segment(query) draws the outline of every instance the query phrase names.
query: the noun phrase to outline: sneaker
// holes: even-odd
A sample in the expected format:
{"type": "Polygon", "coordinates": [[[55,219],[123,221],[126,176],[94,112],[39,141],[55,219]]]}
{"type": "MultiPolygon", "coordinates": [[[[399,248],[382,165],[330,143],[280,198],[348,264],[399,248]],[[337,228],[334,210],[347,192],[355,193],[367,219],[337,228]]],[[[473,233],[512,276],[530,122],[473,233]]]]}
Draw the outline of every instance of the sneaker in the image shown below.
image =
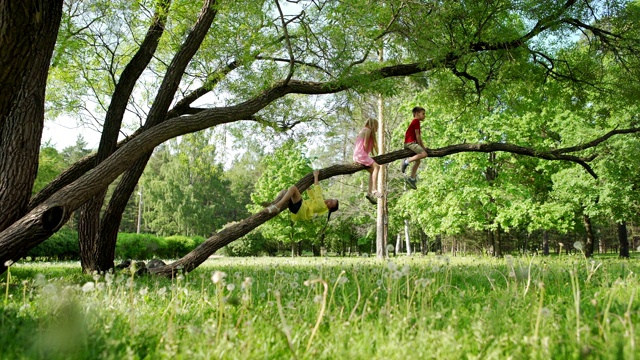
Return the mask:
{"type": "Polygon", "coordinates": [[[410,177],[405,177],[405,179],[408,185],[413,189],[417,189],[416,183],[416,179],[414,179],[410,177]]]}
{"type": "Polygon", "coordinates": [[[401,169],[402,174],[405,174],[406,170],[406,168],[407,168],[409,164],[406,160],[405,158],[402,162],[401,169]]]}
{"type": "Polygon", "coordinates": [[[273,205],[271,205],[266,208],[267,213],[271,214],[276,213],[280,210],[279,209],[275,204],[273,205]]]}
{"type": "Polygon", "coordinates": [[[375,197],[371,194],[368,194],[368,192],[365,196],[368,201],[373,205],[377,205],[377,201],[375,197]]]}

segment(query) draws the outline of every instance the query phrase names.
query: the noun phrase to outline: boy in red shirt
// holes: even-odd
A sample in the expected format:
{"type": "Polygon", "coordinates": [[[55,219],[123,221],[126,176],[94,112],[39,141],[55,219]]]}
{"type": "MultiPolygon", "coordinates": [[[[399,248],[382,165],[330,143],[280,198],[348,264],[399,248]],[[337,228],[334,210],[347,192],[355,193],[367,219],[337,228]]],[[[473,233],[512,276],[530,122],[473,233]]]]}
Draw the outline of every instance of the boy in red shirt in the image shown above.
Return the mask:
{"type": "Polygon", "coordinates": [[[417,190],[416,183],[416,175],[421,159],[427,157],[427,152],[422,140],[420,122],[424,120],[425,116],[425,109],[421,107],[414,107],[412,111],[414,117],[405,134],[405,142],[404,147],[413,151],[416,155],[403,160],[401,170],[404,175],[410,162],[414,162],[412,167],[410,176],[405,178],[410,187],[417,190]]]}

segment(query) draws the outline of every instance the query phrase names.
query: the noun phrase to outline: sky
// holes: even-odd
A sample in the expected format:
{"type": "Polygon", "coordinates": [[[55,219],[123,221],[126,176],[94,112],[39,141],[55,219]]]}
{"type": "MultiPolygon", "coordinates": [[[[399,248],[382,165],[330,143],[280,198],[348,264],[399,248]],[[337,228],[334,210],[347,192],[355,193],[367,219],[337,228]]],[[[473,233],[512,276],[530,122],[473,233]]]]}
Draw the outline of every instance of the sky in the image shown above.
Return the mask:
{"type": "Polygon", "coordinates": [[[95,130],[85,127],[81,127],[76,124],[76,120],[69,118],[61,118],[54,120],[46,120],[44,126],[42,138],[42,145],[48,142],[60,151],[67,147],[75,145],[79,136],[82,135],[87,144],[87,148],[92,149],[97,148],[99,144],[101,134],[95,130]]]}

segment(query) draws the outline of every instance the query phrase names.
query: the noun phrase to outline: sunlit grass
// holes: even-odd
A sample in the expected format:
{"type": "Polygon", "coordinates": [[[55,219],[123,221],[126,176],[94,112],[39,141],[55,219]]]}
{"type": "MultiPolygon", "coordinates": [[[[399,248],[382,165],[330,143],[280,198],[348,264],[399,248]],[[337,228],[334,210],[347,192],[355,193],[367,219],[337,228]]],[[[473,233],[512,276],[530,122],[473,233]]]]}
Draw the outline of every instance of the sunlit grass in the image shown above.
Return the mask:
{"type": "MultiPolygon", "coordinates": [[[[576,255],[553,258],[533,257],[493,259],[488,258],[427,256],[378,261],[372,258],[225,258],[209,260],[195,271],[172,280],[153,277],[134,278],[128,272],[103,276],[81,274],[78,263],[33,263],[15,264],[10,268],[11,280],[0,311],[0,358],[97,358],[112,359],[135,358],[208,358],[385,359],[468,359],[631,358],[640,356],[637,346],[640,303],[638,299],[638,262],[614,259],[588,260],[576,255]]],[[[7,289],[5,273],[1,289],[7,289]]]]}

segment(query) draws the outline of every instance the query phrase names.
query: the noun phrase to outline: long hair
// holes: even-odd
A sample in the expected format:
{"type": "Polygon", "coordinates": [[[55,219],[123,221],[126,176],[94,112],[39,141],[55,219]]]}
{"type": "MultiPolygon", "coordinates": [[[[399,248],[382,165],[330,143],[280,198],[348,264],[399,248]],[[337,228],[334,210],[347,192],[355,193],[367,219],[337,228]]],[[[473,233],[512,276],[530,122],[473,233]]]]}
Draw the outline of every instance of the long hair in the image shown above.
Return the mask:
{"type": "Polygon", "coordinates": [[[327,220],[325,224],[319,233],[319,236],[323,242],[324,239],[325,233],[325,231],[328,225],[328,223],[331,217],[331,214],[339,209],[339,202],[340,201],[336,200],[336,205],[334,208],[330,209],[329,210],[327,220]]]}
{"type": "Polygon", "coordinates": [[[370,129],[370,133],[369,136],[365,136],[364,141],[365,139],[365,144],[370,141],[374,142],[373,143],[373,155],[377,155],[378,151],[377,136],[378,121],[377,120],[373,118],[369,118],[365,123],[365,128],[366,128],[370,129]]]}

